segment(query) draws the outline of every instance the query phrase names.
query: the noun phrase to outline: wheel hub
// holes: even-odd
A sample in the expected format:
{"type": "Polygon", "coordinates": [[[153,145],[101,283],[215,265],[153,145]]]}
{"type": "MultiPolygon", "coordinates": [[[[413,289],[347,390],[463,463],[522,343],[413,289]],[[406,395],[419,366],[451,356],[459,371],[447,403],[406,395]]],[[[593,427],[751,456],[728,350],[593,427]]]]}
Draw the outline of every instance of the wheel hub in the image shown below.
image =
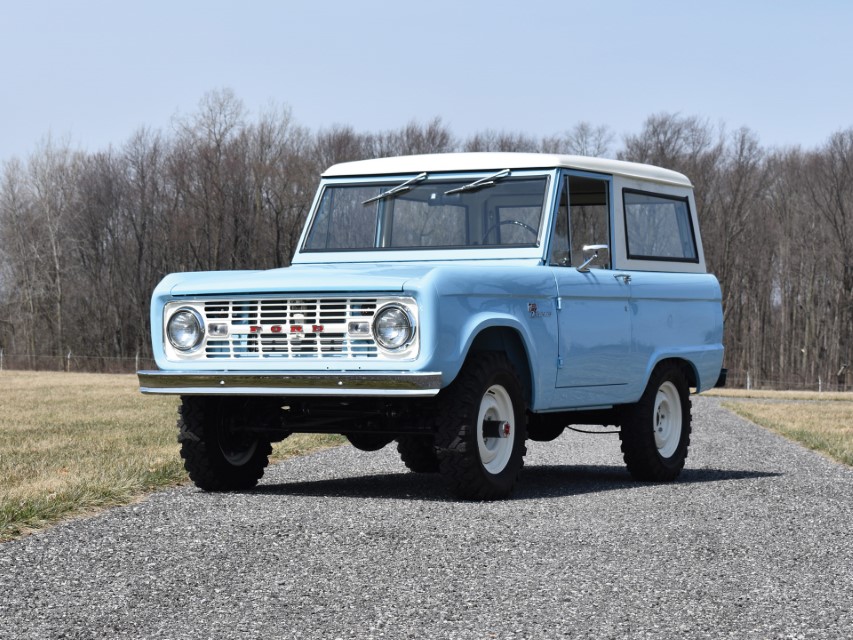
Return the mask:
{"type": "Polygon", "coordinates": [[[512,431],[511,425],[508,421],[500,420],[491,420],[487,419],[482,421],[482,432],[484,438],[508,438],[512,431]]]}
{"type": "Polygon", "coordinates": [[[653,417],[653,427],[655,443],[660,455],[665,458],[671,457],[676,451],[680,443],[682,428],[681,401],[677,388],[672,382],[667,381],[661,385],[656,396],[653,417]]]}

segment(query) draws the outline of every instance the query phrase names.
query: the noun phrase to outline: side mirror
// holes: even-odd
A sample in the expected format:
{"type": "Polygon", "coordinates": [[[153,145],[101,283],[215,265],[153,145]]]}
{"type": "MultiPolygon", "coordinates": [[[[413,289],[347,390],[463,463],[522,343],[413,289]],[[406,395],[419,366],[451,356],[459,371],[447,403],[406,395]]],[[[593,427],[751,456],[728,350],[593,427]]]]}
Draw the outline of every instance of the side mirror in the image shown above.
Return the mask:
{"type": "Polygon", "coordinates": [[[609,251],[609,246],[605,244],[598,245],[584,245],[582,248],[583,255],[585,259],[583,263],[576,268],[580,272],[587,272],[590,270],[590,266],[599,256],[599,252],[604,251],[609,251]],[[592,256],[586,257],[589,252],[592,252],[592,256]]]}

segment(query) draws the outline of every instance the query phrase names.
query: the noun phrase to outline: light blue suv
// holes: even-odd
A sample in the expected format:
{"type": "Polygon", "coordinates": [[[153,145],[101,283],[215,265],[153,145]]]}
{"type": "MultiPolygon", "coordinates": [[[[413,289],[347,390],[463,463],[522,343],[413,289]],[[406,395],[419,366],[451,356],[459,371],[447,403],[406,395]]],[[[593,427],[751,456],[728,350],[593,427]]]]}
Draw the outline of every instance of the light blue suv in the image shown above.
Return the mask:
{"type": "Polygon", "coordinates": [[[272,270],[171,274],[153,292],[151,314],[153,349],[159,370],[138,372],[143,393],[182,395],[180,438],[186,469],[197,486],[211,491],[252,488],[263,474],[273,443],[295,432],[343,433],[360,450],[377,450],[396,440],[401,459],[414,472],[439,472],[457,497],[494,500],[510,494],[524,461],[526,439],[552,441],[570,424],[618,425],[626,467],[637,480],[674,480],[685,464],[691,431],[690,394],[724,383],[721,296],[717,279],[707,273],[691,184],[683,174],[651,166],[593,158],[536,154],[468,153],[385,158],[336,165],[326,170],[290,267],[272,270]]]}

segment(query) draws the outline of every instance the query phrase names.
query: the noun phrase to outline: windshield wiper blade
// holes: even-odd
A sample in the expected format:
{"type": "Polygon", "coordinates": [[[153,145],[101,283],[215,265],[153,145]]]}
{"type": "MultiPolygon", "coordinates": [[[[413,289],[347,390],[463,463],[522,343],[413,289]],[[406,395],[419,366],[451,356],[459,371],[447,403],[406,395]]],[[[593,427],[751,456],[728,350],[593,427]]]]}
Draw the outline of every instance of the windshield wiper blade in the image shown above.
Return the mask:
{"type": "Polygon", "coordinates": [[[361,204],[366,205],[379,200],[384,199],[409,190],[416,184],[424,180],[428,177],[428,173],[424,172],[388,190],[366,200],[361,204]]]}
{"type": "Polygon", "coordinates": [[[510,169],[505,169],[492,175],[485,177],[463,186],[446,191],[443,195],[449,195],[474,190],[485,187],[494,185],[496,181],[510,175],[510,169]]]}

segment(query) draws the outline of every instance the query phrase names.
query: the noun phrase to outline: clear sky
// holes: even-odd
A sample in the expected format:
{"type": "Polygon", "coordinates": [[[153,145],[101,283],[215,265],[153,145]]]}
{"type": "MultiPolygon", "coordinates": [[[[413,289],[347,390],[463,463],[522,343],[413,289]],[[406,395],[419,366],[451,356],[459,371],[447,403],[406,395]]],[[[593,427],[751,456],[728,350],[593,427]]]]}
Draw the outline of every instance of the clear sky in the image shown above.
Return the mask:
{"type": "Polygon", "coordinates": [[[382,131],[440,116],[458,137],[487,129],[545,135],[563,132],[581,121],[609,126],[618,137],[639,131],[646,116],[663,111],[700,116],[734,129],[745,125],[754,130],[764,145],[819,147],[833,132],[853,127],[853,0],[772,1],[679,1],[469,0],[246,1],[196,0],[90,1],[0,0],[0,161],[29,155],[48,134],[89,152],[124,143],[141,125],[168,131],[175,115],[194,113],[202,96],[212,89],[231,88],[253,114],[273,103],[290,106],[296,122],[313,130],[346,123],[361,131],[382,131]]]}

